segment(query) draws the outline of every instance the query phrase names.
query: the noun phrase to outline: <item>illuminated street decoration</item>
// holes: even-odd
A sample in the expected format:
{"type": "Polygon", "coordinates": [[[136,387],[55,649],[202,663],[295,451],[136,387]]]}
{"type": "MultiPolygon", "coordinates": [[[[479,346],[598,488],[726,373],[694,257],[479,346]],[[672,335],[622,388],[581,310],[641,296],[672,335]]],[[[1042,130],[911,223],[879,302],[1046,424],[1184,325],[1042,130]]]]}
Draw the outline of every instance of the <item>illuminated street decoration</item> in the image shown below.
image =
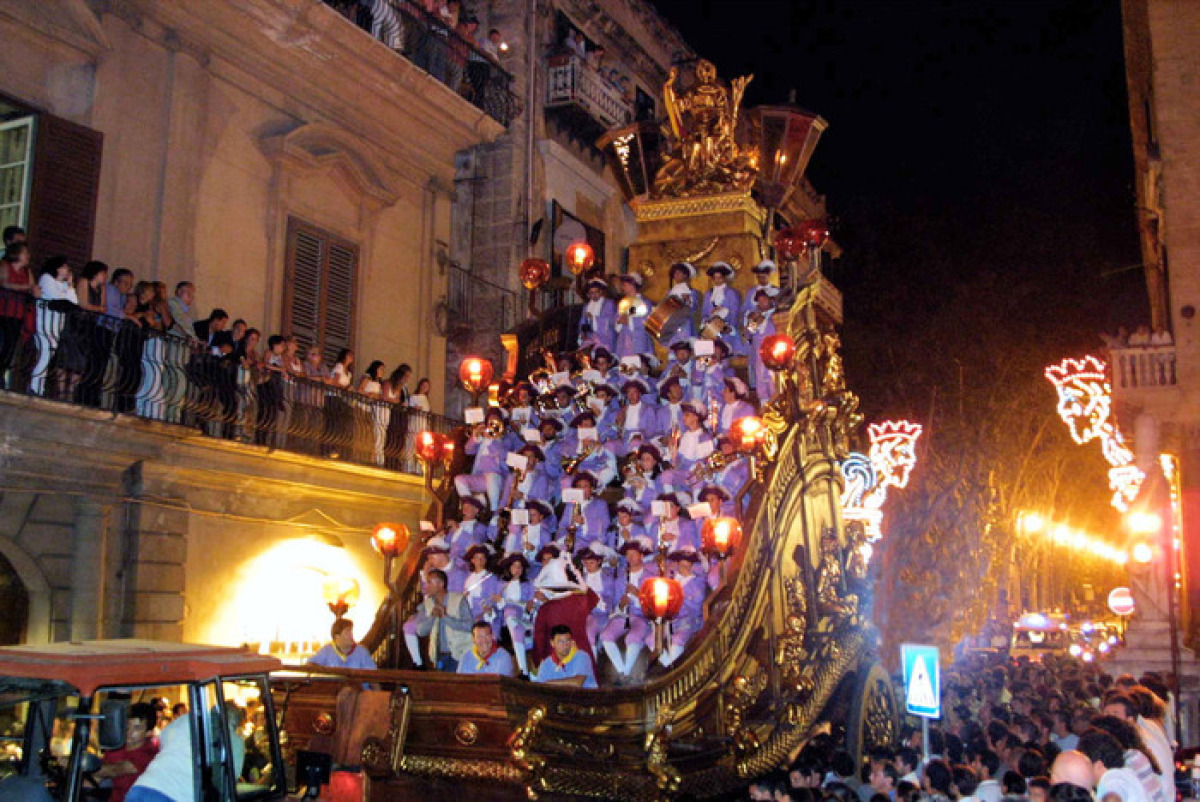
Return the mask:
{"type": "Polygon", "coordinates": [[[842,497],[843,519],[848,522],[857,521],[862,523],[869,543],[877,541],[882,535],[882,509],[889,487],[905,488],[916,463],[915,447],[923,426],[905,421],[886,421],[867,427],[871,443],[868,456],[856,452],[848,455],[841,465],[845,485],[842,497]]]}
{"type": "Polygon", "coordinates": [[[1057,412],[1067,426],[1074,441],[1082,445],[1096,439],[1100,441],[1102,453],[1110,465],[1109,484],[1113,493],[1112,506],[1124,513],[1137,495],[1145,475],[1134,463],[1134,456],[1112,418],[1112,389],[1107,377],[1107,364],[1099,358],[1089,355],[1081,359],[1066,358],[1061,363],[1047,367],[1044,375],[1055,387],[1058,394],[1057,412]]]}

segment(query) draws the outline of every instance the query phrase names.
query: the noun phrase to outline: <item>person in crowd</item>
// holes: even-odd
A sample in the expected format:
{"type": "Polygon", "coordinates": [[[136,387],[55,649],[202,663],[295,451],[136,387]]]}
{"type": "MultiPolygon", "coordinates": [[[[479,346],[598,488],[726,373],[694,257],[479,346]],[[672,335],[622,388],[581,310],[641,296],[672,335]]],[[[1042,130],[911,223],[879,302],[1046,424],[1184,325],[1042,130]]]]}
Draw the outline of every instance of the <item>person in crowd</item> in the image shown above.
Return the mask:
{"type": "Polygon", "coordinates": [[[618,549],[622,557],[613,581],[614,593],[608,621],[598,639],[617,673],[617,684],[627,683],[633,673],[639,657],[651,634],[650,624],[642,611],[639,599],[640,588],[643,580],[659,575],[657,566],[644,560],[655,551],[651,540],[642,533],[622,541],[618,549]],[[624,641],[624,652],[617,642],[624,641]]]}
{"type": "Polygon", "coordinates": [[[578,471],[571,478],[571,488],[582,492],[582,501],[565,502],[558,528],[558,543],[566,549],[573,548],[577,550],[585,548],[595,542],[603,544],[611,522],[607,501],[595,495],[598,485],[596,477],[588,471],[578,471]]]}
{"type": "Polygon", "coordinates": [[[696,524],[691,520],[680,516],[681,511],[688,505],[680,492],[668,492],[660,495],[656,500],[657,511],[653,510],[647,526],[649,536],[656,550],[666,553],[670,553],[682,548],[698,549],[700,545],[696,524]]]}
{"type": "Polygon", "coordinates": [[[85,353],[85,362],[74,401],[89,406],[97,407],[101,404],[103,379],[113,341],[113,332],[105,323],[108,266],[102,262],[94,260],[86,263],[75,283],[76,294],[79,300],[79,307],[90,314],[77,321],[78,332],[81,336],[80,343],[85,353]]]}
{"type": "Polygon", "coordinates": [[[694,266],[686,262],[678,262],[671,266],[668,273],[669,280],[671,285],[667,295],[679,299],[690,312],[685,324],[672,337],[671,348],[676,341],[693,339],[697,333],[695,321],[695,316],[700,310],[702,303],[702,298],[698,290],[691,287],[690,282],[695,278],[696,270],[694,266]]]}
{"type": "Polygon", "coordinates": [[[194,307],[196,295],[195,285],[189,281],[181,281],[176,284],[174,294],[169,303],[172,322],[169,333],[175,336],[180,337],[191,343],[200,343],[196,331],[197,321],[195,317],[194,307]]]}
{"type": "Polygon", "coordinates": [[[455,672],[464,655],[472,645],[471,634],[474,623],[470,605],[462,593],[449,591],[447,574],[439,569],[432,569],[425,573],[422,601],[415,616],[416,627],[413,635],[405,634],[411,657],[418,668],[424,664],[416,638],[428,636],[431,664],[436,670],[455,672]]]}
{"type": "Polygon", "coordinates": [[[463,556],[462,561],[468,571],[462,587],[462,593],[470,607],[474,621],[495,620],[495,598],[498,594],[500,583],[498,577],[488,568],[492,557],[492,548],[488,543],[471,545],[463,556]]]}
{"type": "Polygon", "coordinates": [[[127,714],[124,746],[119,749],[109,751],[104,754],[102,768],[94,774],[97,780],[111,780],[110,802],[123,802],[134,784],[158,753],[158,742],[150,736],[156,722],[156,713],[152,704],[138,701],[130,706],[127,714]]]}
{"type": "Polygon", "coordinates": [[[532,585],[530,581],[530,562],[521,551],[508,552],[497,566],[497,572],[502,578],[500,591],[493,600],[495,609],[499,610],[499,619],[510,638],[520,675],[528,678],[529,671],[526,639],[531,625],[534,606],[532,585]]]}
{"type": "Polygon", "coordinates": [[[717,261],[705,271],[711,282],[711,287],[703,296],[700,318],[706,329],[712,322],[712,329],[730,346],[733,354],[742,354],[743,346],[739,329],[742,319],[742,309],[741,296],[735,288],[728,283],[734,275],[734,269],[728,262],[717,261]]]}
{"type": "Polygon", "coordinates": [[[682,607],[671,623],[671,637],[658,658],[663,667],[671,667],[682,655],[687,645],[703,624],[703,605],[708,593],[705,578],[696,571],[696,566],[702,561],[698,551],[693,547],[681,547],[669,555],[668,559],[675,565],[675,579],[683,586],[684,600],[682,607]]]}
{"type": "Polygon", "coordinates": [[[552,627],[550,641],[552,653],[543,660],[539,666],[534,681],[542,683],[567,684],[585,688],[598,688],[591,657],[577,648],[571,629],[564,624],[552,627]]]}
{"type": "Polygon", "coordinates": [[[14,245],[23,244],[27,244],[27,234],[23,227],[16,225],[9,225],[4,228],[3,233],[3,253],[0,253],[0,260],[4,257],[14,245]]]}
{"type": "Polygon", "coordinates": [[[211,354],[218,356],[232,351],[234,346],[232,334],[227,330],[230,318],[227,312],[220,308],[214,308],[207,319],[198,322],[193,326],[197,339],[202,342],[211,354]]]}
{"type": "Polygon", "coordinates": [[[596,594],[598,602],[591,610],[587,620],[587,631],[588,643],[593,654],[597,653],[597,639],[601,631],[607,626],[610,613],[616,602],[616,590],[612,574],[604,569],[604,561],[610,556],[616,556],[613,551],[600,542],[593,542],[577,552],[577,557],[582,569],[582,577],[584,584],[596,594]]]}
{"type": "Polygon", "coordinates": [[[480,50],[489,58],[494,62],[498,64],[502,56],[507,49],[504,45],[501,32],[495,28],[491,28],[488,32],[487,38],[480,44],[480,50]]]}
{"type": "Polygon", "coordinates": [[[1097,799],[1112,802],[1110,795],[1115,797],[1122,802],[1151,802],[1136,774],[1125,766],[1124,751],[1116,738],[1104,731],[1097,728],[1092,728],[1080,735],[1079,750],[1091,764],[1093,782],[1097,799]]]}
{"type": "Polygon", "coordinates": [[[428,378],[423,377],[418,380],[413,393],[409,401],[409,405],[416,410],[427,413],[431,412],[429,394],[431,390],[431,383],[428,378]]]}
{"type": "Polygon", "coordinates": [[[653,344],[645,327],[646,321],[653,310],[651,305],[641,292],[645,280],[639,273],[627,273],[620,275],[618,281],[623,295],[617,307],[617,314],[614,321],[615,335],[614,353],[619,359],[653,352],[653,344]]]}
{"type": "Polygon", "coordinates": [[[720,405],[717,418],[717,429],[716,434],[721,435],[727,434],[735,422],[741,418],[755,415],[756,411],[753,405],[747,400],[749,389],[743,380],[735,375],[724,379],[720,405]]]}
{"type": "Polygon", "coordinates": [[[47,394],[47,379],[52,378],[50,396],[57,398],[63,398],[65,369],[56,367],[51,377],[52,362],[58,350],[69,312],[77,306],[78,298],[72,280],[72,273],[66,257],[56,256],[48,259],[43,263],[33,295],[43,302],[37,305],[36,328],[38,354],[31,382],[31,391],[39,396],[47,394]]]}
{"type": "Polygon", "coordinates": [[[488,407],[484,415],[484,422],[473,427],[464,449],[466,454],[475,457],[470,472],[457,475],[454,480],[456,489],[461,498],[475,493],[484,494],[490,509],[498,509],[501,505],[501,492],[510,470],[507,464],[507,455],[519,446],[519,441],[507,426],[501,408],[488,407]]]}
{"type": "Polygon", "coordinates": [[[329,368],[324,364],[322,351],[319,345],[315,343],[307,349],[304,361],[304,376],[311,380],[324,383],[331,383],[332,374],[329,368]]]}
{"type": "Polygon", "coordinates": [[[599,346],[611,351],[615,346],[615,323],[617,315],[616,306],[608,295],[608,283],[598,277],[587,282],[585,289],[587,299],[583,311],[583,316],[579,331],[579,347],[584,348],[599,346]]]}
{"type": "Polygon", "coordinates": [[[487,622],[477,621],[472,628],[472,646],[459,662],[457,672],[461,674],[494,674],[504,676],[514,676],[514,666],[512,656],[498,644],[491,626],[487,622]]]}
{"type": "Polygon", "coordinates": [[[353,632],[353,622],[348,619],[341,618],[334,621],[331,627],[331,642],[325,645],[307,661],[312,665],[327,667],[374,670],[378,667],[370,654],[362,644],[356,643],[353,632]]]}

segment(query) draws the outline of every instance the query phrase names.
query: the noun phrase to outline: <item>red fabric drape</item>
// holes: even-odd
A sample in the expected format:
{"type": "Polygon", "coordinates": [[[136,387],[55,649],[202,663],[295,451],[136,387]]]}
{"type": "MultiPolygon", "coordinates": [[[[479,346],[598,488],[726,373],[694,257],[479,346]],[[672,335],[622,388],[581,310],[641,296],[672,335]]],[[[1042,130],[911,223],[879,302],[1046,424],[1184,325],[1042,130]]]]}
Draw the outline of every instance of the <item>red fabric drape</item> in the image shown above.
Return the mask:
{"type": "Polygon", "coordinates": [[[562,624],[570,628],[577,647],[588,654],[594,666],[596,662],[587,634],[587,619],[591,611],[599,602],[599,598],[593,590],[589,589],[586,594],[574,593],[541,605],[536,617],[534,627],[533,666],[539,665],[551,653],[550,634],[553,627],[562,624]]]}

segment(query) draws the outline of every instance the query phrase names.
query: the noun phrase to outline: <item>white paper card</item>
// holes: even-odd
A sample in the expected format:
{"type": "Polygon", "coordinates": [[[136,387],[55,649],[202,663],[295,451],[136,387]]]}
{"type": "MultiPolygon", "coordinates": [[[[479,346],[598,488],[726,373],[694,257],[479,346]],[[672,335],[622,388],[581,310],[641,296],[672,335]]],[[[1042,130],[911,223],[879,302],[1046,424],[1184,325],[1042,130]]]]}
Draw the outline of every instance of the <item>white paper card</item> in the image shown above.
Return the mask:
{"type": "Polygon", "coordinates": [[[595,384],[603,383],[604,377],[600,372],[594,369],[587,369],[582,372],[581,377],[584,381],[595,384]]]}
{"type": "Polygon", "coordinates": [[[556,388],[562,385],[570,385],[571,383],[569,372],[564,371],[551,374],[550,378],[556,388]]]}
{"type": "Polygon", "coordinates": [[[577,436],[580,441],[594,441],[598,440],[598,430],[594,427],[589,428],[581,428],[577,429],[577,436]]]}
{"type": "Polygon", "coordinates": [[[640,356],[634,355],[622,357],[620,360],[620,365],[628,367],[635,370],[640,371],[642,367],[642,362],[640,356]]]}
{"type": "Polygon", "coordinates": [[[513,452],[509,452],[506,458],[506,465],[511,468],[518,471],[524,471],[528,469],[528,456],[513,452]]]}
{"type": "Polygon", "coordinates": [[[483,423],[485,418],[483,407],[472,407],[464,409],[464,420],[469,425],[474,425],[483,423]]]}
{"type": "Polygon", "coordinates": [[[562,499],[564,504],[574,503],[576,504],[580,504],[584,503],[584,491],[579,488],[568,488],[562,490],[562,499]]]}
{"type": "Polygon", "coordinates": [[[696,339],[693,344],[694,353],[696,357],[707,356],[712,356],[715,352],[713,340],[703,339],[696,339]]]}
{"type": "Polygon", "coordinates": [[[511,411],[510,418],[513,423],[525,423],[530,420],[531,412],[530,408],[516,408],[511,411]]]}
{"type": "Polygon", "coordinates": [[[711,505],[707,503],[697,503],[689,506],[688,511],[689,516],[694,520],[698,520],[712,516],[712,512],[711,505]]]}
{"type": "Polygon", "coordinates": [[[696,459],[702,459],[706,458],[712,454],[714,450],[714,441],[708,440],[710,441],[702,441],[697,444],[696,449],[697,456],[696,459]]]}
{"type": "Polygon", "coordinates": [[[420,532],[425,532],[432,533],[436,531],[434,524],[430,521],[426,520],[421,520],[419,526],[420,532]]]}
{"type": "Polygon", "coordinates": [[[542,440],[540,432],[537,428],[527,427],[521,430],[521,437],[528,443],[537,444],[541,444],[542,440]]]}
{"type": "Polygon", "coordinates": [[[519,508],[512,510],[511,519],[511,523],[514,525],[525,526],[529,524],[529,515],[528,510],[519,508]]]}
{"type": "Polygon", "coordinates": [[[668,502],[660,500],[653,500],[651,503],[651,515],[657,517],[665,517],[668,513],[668,502]]]}

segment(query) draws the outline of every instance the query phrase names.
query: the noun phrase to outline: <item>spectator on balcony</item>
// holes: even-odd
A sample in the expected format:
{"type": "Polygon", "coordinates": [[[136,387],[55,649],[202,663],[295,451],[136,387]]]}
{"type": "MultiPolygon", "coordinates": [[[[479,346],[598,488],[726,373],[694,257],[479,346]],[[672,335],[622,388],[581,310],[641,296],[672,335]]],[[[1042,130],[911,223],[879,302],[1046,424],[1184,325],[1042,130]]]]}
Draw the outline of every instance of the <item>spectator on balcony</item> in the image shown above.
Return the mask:
{"type": "Polygon", "coordinates": [[[294,335],[284,336],[284,350],[280,360],[282,372],[289,376],[298,378],[305,377],[305,366],[298,354],[299,342],[294,335]]]}
{"type": "Polygon", "coordinates": [[[1169,346],[1173,344],[1172,334],[1162,327],[1155,327],[1150,336],[1149,344],[1152,346],[1169,346]]]}
{"type": "Polygon", "coordinates": [[[606,51],[603,45],[596,45],[586,52],[586,62],[589,67],[599,73],[602,73],[605,68],[605,59],[606,51]]]}
{"type": "Polygon", "coordinates": [[[64,327],[68,310],[77,304],[78,298],[71,280],[71,272],[66,256],[54,256],[46,260],[39,273],[38,282],[33,291],[35,296],[43,302],[37,306],[36,329],[38,348],[38,356],[31,382],[31,390],[38,395],[45,394],[46,379],[52,358],[59,346],[59,340],[64,327]]]}
{"type": "Polygon", "coordinates": [[[587,56],[586,47],[586,42],[580,33],[574,28],[570,28],[567,33],[564,42],[564,47],[569,54],[585,60],[587,56]]]}
{"type": "Polygon", "coordinates": [[[163,391],[162,373],[164,349],[162,336],[165,332],[164,322],[159,315],[155,302],[155,288],[152,282],[142,281],[137,284],[126,308],[126,315],[141,329],[140,380],[136,390],[135,412],[142,417],[160,419],[162,413],[163,391]]]}
{"type": "Polygon", "coordinates": [[[282,434],[287,428],[287,408],[284,402],[283,361],[286,345],[285,339],[279,335],[268,337],[267,348],[262,365],[255,372],[257,376],[255,387],[257,398],[257,420],[256,443],[278,448],[283,443],[282,434]]]}
{"type": "Polygon", "coordinates": [[[2,260],[7,253],[9,248],[18,243],[27,244],[27,236],[25,231],[21,226],[11,225],[4,228],[3,233],[3,246],[4,252],[0,256],[2,260]]]}
{"type": "Polygon", "coordinates": [[[411,398],[407,383],[412,371],[410,365],[402,364],[396,367],[383,384],[382,398],[389,403],[390,414],[386,429],[385,446],[385,465],[392,469],[398,469],[402,467],[408,428],[408,416],[405,410],[409,405],[411,398]]]}
{"type": "Polygon", "coordinates": [[[196,290],[193,282],[183,281],[176,284],[174,297],[170,299],[169,304],[172,322],[170,333],[191,342],[199,342],[195,332],[196,322],[193,311],[196,290]]]}
{"type": "Polygon", "coordinates": [[[323,362],[321,347],[315,343],[308,348],[304,362],[304,376],[309,379],[325,383],[330,383],[332,378],[331,370],[323,362]]]}
{"type": "Polygon", "coordinates": [[[26,243],[18,241],[11,243],[6,242],[4,255],[0,259],[3,263],[3,274],[0,279],[3,283],[3,289],[32,294],[35,286],[35,281],[32,271],[29,266],[31,258],[30,251],[26,243]]]}
{"type": "Polygon", "coordinates": [[[112,272],[109,283],[105,289],[105,298],[106,314],[111,318],[122,320],[126,319],[125,309],[134,285],[134,275],[129,269],[119,268],[112,272]]]}
{"type": "Polygon", "coordinates": [[[229,315],[224,309],[214,308],[207,319],[194,323],[194,330],[198,340],[204,344],[211,354],[219,356],[223,346],[228,345],[232,350],[233,342],[232,335],[226,330],[229,322],[229,315]]]}
{"type": "Polygon", "coordinates": [[[85,336],[83,343],[87,353],[87,372],[79,387],[77,402],[89,406],[99,406],[101,402],[101,386],[113,340],[111,329],[101,324],[106,311],[105,296],[107,284],[108,267],[105,263],[93,260],[87,263],[76,283],[76,293],[80,300],[80,307],[92,313],[82,326],[85,336]]]}
{"type": "Polygon", "coordinates": [[[452,31],[457,29],[462,8],[460,0],[447,0],[438,7],[437,14],[441,21],[448,29],[452,31]]]}
{"type": "Polygon", "coordinates": [[[431,383],[428,378],[422,377],[417,383],[414,391],[410,399],[409,403],[412,408],[427,413],[431,411],[430,401],[428,396],[431,389],[431,383]]]}
{"type": "Polygon", "coordinates": [[[479,46],[481,51],[493,61],[499,64],[502,53],[506,50],[503,44],[501,32],[497,29],[493,28],[489,30],[487,38],[479,46]]]}
{"type": "Polygon", "coordinates": [[[1150,345],[1150,330],[1148,326],[1144,325],[1139,325],[1132,334],[1128,337],[1128,345],[1132,347],[1145,347],[1150,345]]]}

